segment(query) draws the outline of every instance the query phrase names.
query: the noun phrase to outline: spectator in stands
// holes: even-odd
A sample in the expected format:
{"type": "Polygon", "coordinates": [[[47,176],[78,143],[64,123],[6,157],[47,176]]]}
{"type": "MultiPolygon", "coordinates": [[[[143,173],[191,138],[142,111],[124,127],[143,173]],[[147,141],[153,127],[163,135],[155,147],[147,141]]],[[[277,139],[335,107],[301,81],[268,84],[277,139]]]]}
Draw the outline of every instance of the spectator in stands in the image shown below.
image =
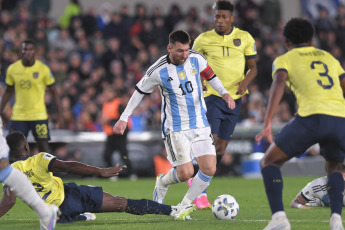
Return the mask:
{"type": "Polygon", "coordinates": [[[107,136],[103,153],[103,158],[107,167],[111,167],[114,163],[112,159],[113,154],[116,149],[121,153],[121,158],[127,166],[127,173],[132,180],[136,180],[137,176],[133,171],[131,162],[128,156],[127,143],[127,139],[128,129],[126,129],[123,135],[117,135],[113,134],[113,126],[118,120],[125,107],[122,103],[121,95],[117,95],[117,93],[111,88],[106,88],[104,92],[107,101],[103,105],[102,112],[103,126],[103,130],[107,136]]]}
{"type": "Polygon", "coordinates": [[[63,14],[59,19],[60,25],[63,28],[68,28],[70,24],[72,17],[81,15],[82,11],[81,4],[80,6],[79,0],[70,0],[70,3],[67,5],[63,14]]]}

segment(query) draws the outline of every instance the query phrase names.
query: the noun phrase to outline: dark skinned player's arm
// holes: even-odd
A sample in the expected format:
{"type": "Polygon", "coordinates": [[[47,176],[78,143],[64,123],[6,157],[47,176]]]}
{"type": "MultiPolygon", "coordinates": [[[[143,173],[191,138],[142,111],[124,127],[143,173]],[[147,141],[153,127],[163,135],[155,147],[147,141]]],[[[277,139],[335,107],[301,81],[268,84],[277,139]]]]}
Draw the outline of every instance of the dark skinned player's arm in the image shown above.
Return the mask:
{"type": "Polygon", "coordinates": [[[74,161],[62,161],[57,159],[52,162],[51,169],[52,172],[63,172],[71,174],[83,175],[90,176],[94,175],[98,176],[107,177],[117,176],[122,170],[126,168],[126,166],[122,166],[120,167],[118,163],[115,167],[105,168],[101,168],[88,165],[85,164],[80,162],[74,161]]]}
{"type": "Polygon", "coordinates": [[[0,114],[1,116],[3,112],[5,107],[11,96],[14,92],[14,87],[10,86],[6,86],[6,88],[2,96],[0,107],[0,114]]]}
{"type": "Polygon", "coordinates": [[[15,205],[16,201],[16,195],[11,191],[9,187],[6,187],[3,192],[3,196],[0,202],[0,217],[2,217],[4,215],[15,205]]]}

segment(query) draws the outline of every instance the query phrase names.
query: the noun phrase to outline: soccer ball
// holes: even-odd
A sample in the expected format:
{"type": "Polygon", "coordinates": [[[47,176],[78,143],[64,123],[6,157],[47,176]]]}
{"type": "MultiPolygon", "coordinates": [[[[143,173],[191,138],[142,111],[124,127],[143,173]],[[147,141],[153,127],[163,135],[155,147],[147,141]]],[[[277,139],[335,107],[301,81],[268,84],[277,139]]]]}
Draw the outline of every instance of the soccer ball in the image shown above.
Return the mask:
{"type": "Polygon", "coordinates": [[[233,196],[227,194],[223,194],[223,195],[218,196],[213,203],[212,207],[212,211],[214,215],[217,219],[224,220],[234,220],[237,215],[239,211],[239,206],[236,200],[233,196]]]}

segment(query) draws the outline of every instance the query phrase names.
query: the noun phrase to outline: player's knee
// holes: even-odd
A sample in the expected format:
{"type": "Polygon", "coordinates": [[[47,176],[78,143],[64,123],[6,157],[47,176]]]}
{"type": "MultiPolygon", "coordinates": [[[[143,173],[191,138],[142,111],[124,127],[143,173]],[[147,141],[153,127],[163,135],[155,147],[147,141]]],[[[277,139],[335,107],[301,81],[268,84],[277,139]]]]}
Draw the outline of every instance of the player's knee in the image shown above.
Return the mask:
{"type": "Polygon", "coordinates": [[[216,165],[212,164],[205,164],[204,167],[200,168],[200,169],[205,175],[212,176],[216,173],[216,165]]]}
{"type": "Polygon", "coordinates": [[[192,177],[194,173],[194,169],[192,167],[191,169],[187,169],[179,171],[177,175],[178,175],[179,180],[182,182],[186,181],[192,177]]]}
{"type": "Polygon", "coordinates": [[[261,159],[260,162],[260,166],[261,170],[269,165],[267,161],[266,159],[265,161],[265,157],[261,159]]]}

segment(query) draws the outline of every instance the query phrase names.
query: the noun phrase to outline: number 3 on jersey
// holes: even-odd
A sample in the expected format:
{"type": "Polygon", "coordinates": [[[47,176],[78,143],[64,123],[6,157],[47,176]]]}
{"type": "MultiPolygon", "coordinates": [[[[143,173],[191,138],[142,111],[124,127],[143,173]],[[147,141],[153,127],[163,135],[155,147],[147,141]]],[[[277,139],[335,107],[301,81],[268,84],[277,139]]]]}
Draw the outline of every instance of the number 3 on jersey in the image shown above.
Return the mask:
{"type": "Polygon", "coordinates": [[[334,83],[332,77],[328,75],[328,68],[326,64],[320,61],[313,61],[311,64],[311,69],[315,69],[316,65],[323,65],[324,71],[325,72],[319,72],[319,76],[322,77],[327,77],[329,82],[329,84],[323,84],[321,80],[317,80],[317,83],[322,87],[325,89],[329,89],[333,87],[334,83]]]}

